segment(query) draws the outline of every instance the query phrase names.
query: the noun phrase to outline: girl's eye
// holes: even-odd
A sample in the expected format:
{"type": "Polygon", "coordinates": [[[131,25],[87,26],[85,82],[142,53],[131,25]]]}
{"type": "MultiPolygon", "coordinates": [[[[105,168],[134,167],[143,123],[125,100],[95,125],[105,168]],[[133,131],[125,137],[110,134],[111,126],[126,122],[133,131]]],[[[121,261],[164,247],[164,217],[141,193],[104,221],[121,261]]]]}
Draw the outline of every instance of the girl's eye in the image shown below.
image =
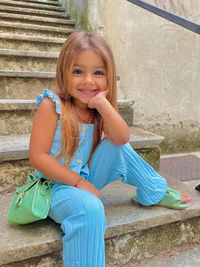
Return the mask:
{"type": "Polygon", "coordinates": [[[73,74],[80,74],[78,75],[82,74],[82,71],[78,69],[76,70],[75,71],[74,69],[73,74]]]}
{"type": "Polygon", "coordinates": [[[97,71],[96,70],[95,75],[103,75],[105,74],[101,71],[97,71]]]}

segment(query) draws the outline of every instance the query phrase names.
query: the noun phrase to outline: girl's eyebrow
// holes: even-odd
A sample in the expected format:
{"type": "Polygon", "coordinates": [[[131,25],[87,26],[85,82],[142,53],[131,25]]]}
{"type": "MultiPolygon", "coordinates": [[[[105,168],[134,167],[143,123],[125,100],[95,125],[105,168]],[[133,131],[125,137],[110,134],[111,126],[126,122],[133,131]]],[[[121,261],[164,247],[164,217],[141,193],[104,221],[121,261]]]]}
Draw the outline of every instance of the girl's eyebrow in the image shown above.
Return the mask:
{"type": "MultiPolygon", "coordinates": [[[[73,64],[73,67],[79,67],[86,68],[85,65],[77,64],[73,64]]],[[[94,69],[98,68],[99,69],[100,68],[105,69],[105,66],[95,66],[93,67],[94,69]]]]}

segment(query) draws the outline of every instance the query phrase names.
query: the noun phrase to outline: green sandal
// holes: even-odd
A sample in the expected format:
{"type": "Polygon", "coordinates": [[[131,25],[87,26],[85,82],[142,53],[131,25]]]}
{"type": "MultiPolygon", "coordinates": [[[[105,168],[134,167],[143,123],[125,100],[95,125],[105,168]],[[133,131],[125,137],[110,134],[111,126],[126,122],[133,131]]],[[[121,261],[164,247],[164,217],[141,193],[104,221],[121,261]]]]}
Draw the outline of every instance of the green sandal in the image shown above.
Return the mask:
{"type": "MultiPolygon", "coordinates": [[[[177,191],[168,187],[166,193],[162,199],[161,200],[161,201],[156,204],[152,205],[153,206],[157,206],[169,208],[178,210],[187,208],[189,205],[189,203],[180,203],[181,198],[181,194],[177,191]]],[[[138,194],[134,194],[131,201],[135,204],[142,205],[142,204],[138,202],[137,195],[138,194]]]]}

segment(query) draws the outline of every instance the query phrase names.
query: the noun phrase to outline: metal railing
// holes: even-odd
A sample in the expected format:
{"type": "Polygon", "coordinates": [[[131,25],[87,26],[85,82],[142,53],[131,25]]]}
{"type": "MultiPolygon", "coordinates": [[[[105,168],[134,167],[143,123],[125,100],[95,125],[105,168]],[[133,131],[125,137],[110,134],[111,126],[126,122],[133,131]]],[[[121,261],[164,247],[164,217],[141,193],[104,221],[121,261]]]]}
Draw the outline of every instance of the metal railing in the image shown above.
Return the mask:
{"type": "Polygon", "coordinates": [[[198,23],[196,23],[188,19],[166,10],[148,3],[141,0],[126,0],[138,6],[155,14],[176,24],[185,28],[197,34],[200,34],[200,24],[198,23]]]}

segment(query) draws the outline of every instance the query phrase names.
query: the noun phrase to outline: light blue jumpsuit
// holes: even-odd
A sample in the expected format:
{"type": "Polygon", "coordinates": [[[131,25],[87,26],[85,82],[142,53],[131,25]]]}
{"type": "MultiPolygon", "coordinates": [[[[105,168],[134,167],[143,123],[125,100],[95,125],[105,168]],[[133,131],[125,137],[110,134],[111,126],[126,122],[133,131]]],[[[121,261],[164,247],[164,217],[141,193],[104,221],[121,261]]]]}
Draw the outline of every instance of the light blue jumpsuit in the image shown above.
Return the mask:
{"type": "MultiPolygon", "coordinates": [[[[88,192],[72,186],[68,186],[54,181],[52,183],[52,198],[49,216],[55,221],[60,224],[64,233],[63,242],[63,259],[65,267],[105,267],[105,262],[104,235],[106,228],[106,221],[103,204],[100,199],[88,192]]],[[[89,128],[86,137],[78,152],[73,159],[69,168],[84,178],[95,185],[99,191],[105,186],[110,183],[121,178],[123,182],[137,187],[137,191],[138,201],[144,205],[151,205],[160,201],[166,192],[167,186],[166,180],[156,173],[153,168],[140,158],[132,148],[129,143],[121,146],[112,145],[106,137],[95,150],[89,169],[87,164],[90,154],[92,145],[93,125],[80,124],[80,144],[84,137],[88,126],[89,128]]],[[[58,121],[50,152],[54,158],[60,153],[62,137],[61,130],[61,116],[58,121]]],[[[43,95],[38,95],[36,106],[38,107],[42,100],[47,97],[51,98],[55,104],[56,112],[61,115],[60,99],[52,92],[48,90],[44,90],[43,95]]],[[[44,176],[40,172],[36,170],[36,177],[44,176]]],[[[64,158],[58,160],[64,165],[64,158]]]]}

